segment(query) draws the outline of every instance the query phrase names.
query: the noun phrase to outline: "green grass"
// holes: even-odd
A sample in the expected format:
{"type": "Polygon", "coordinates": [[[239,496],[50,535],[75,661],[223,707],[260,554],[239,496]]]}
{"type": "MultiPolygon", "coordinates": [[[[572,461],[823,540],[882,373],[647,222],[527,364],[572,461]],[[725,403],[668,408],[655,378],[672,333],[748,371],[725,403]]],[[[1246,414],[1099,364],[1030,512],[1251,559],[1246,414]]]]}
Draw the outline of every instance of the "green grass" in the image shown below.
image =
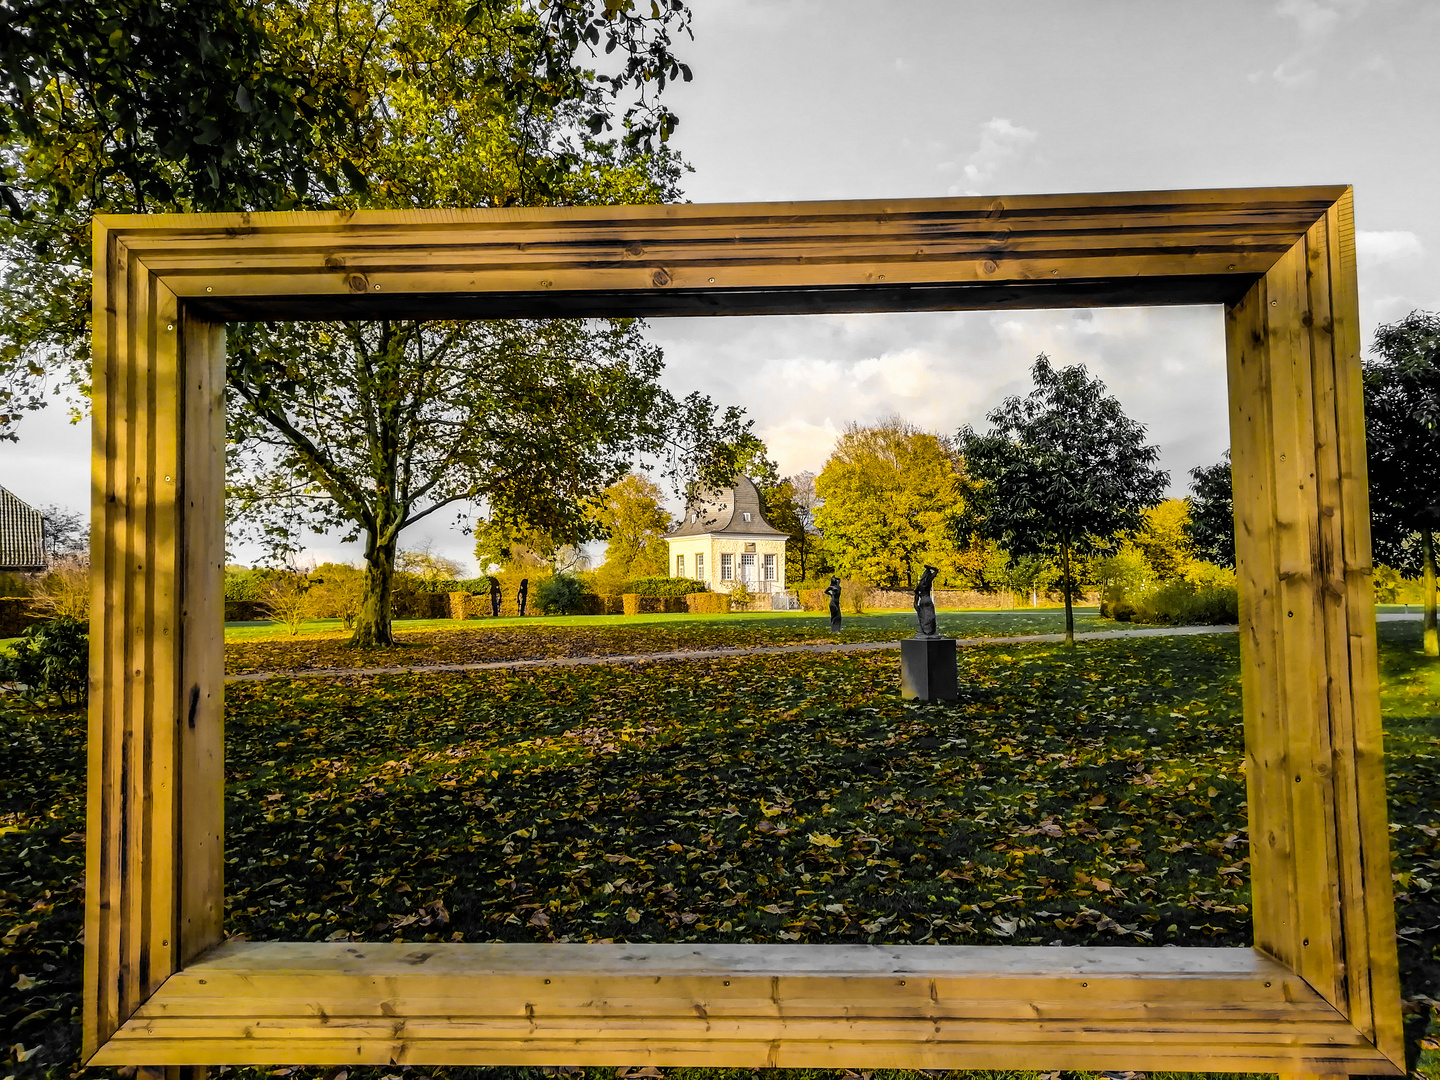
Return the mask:
{"type": "MultiPolygon", "coordinates": [[[[898,699],[894,657],[876,654],[792,654],[648,665],[280,681],[227,687],[227,931],[261,939],[935,942],[985,944],[1247,945],[1250,938],[1236,638],[1119,639],[1084,646],[996,645],[961,652],[963,700],[953,707],[898,699]]],[[[84,719],[77,714],[4,710],[0,934],[14,935],[0,984],[0,1024],[54,1077],[71,1075],[78,998],[84,719]]],[[[1402,977],[1406,994],[1439,996],[1434,933],[1440,923],[1440,668],[1417,655],[1418,623],[1381,624],[1402,977]]],[[[665,1070],[679,1080],[750,1080],[751,1070],[665,1070]]],[[[539,1077],[536,1070],[426,1070],[431,1076],[539,1077]]],[[[19,1079],[41,1073],[30,1061],[10,1068],[19,1079]]],[[[258,1080],[263,1070],[237,1070],[236,1080],[258,1080]]],[[[1410,1018],[1413,1041],[1429,1018],[1410,1018]]],[[[590,1069],[589,1080],[609,1080],[611,1070],[590,1069]]],[[[787,1072],[816,1080],[836,1072],[787,1072]]]]}
{"type": "MultiPolygon", "coordinates": [[[[413,666],[631,654],[812,643],[893,641],[913,634],[916,624],[912,611],[846,616],[841,633],[832,635],[827,615],[804,613],[740,613],[723,615],[578,616],[549,619],[439,620],[431,630],[397,624],[397,645],[383,650],[350,650],[342,634],[291,636],[261,629],[249,636],[227,636],[226,669],[231,673],[382,666],[413,666]]],[[[961,638],[1007,637],[1061,632],[1064,623],[1051,612],[1018,611],[942,612],[938,618],[940,631],[961,638]]],[[[1077,631],[1143,629],[1099,619],[1092,608],[1076,614],[1077,631]]]]}

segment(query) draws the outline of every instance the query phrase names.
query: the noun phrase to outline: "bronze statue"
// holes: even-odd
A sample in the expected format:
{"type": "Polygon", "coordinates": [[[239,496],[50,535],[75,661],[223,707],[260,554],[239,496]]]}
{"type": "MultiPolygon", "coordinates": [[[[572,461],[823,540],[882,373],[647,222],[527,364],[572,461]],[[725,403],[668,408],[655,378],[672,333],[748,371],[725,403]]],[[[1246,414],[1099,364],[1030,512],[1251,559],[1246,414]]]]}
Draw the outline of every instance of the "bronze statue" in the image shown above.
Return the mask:
{"type": "Polygon", "coordinates": [[[492,617],[497,617],[500,615],[501,603],[501,589],[499,581],[494,576],[489,577],[490,589],[490,597],[492,612],[492,617]]]}
{"type": "Polygon", "coordinates": [[[933,581],[939,569],[926,563],[919,581],[915,587],[913,604],[919,624],[918,637],[938,637],[936,616],[931,591],[933,581]]]}
{"type": "Polygon", "coordinates": [[[840,581],[839,577],[832,577],[830,585],[824,590],[824,594],[830,597],[829,609],[831,624],[830,628],[832,632],[840,632],[842,628],[842,619],[840,605],[840,598],[841,594],[840,581]]]}
{"type": "Polygon", "coordinates": [[[528,595],[528,577],[521,580],[518,591],[517,598],[518,613],[522,617],[526,615],[526,610],[528,595]]]}

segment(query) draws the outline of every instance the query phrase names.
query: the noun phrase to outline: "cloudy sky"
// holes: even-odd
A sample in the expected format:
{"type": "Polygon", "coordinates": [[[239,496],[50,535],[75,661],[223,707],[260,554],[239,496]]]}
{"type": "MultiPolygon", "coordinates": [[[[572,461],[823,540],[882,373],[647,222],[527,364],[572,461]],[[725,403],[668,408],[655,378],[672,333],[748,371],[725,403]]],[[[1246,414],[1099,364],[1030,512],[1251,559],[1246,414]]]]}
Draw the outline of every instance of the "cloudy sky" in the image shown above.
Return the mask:
{"type": "MultiPolygon", "coordinates": [[[[1350,183],[1355,186],[1362,318],[1365,333],[1416,308],[1440,310],[1440,209],[1433,196],[1440,163],[1440,5],[1429,0],[1210,0],[1201,4],[1050,0],[693,0],[695,40],[683,46],[695,80],[669,94],[681,121],[676,143],[694,169],[684,188],[694,202],[931,196],[1350,183]]],[[[745,406],[783,471],[819,470],[844,425],[894,412],[942,434],[982,418],[1004,395],[1028,390],[1028,364],[1043,350],[1059,363],[1084,363],[1147,426],[1180,495],[1188,468],[1216,461],[1227,446],[1220,309],[1186,308],[654,320],[651,334],[666,347],[668,385],[745,406]]],[[[24,423],[21,444],[0,449],[0,482],[32,503],[88,504],[88,438],[52,410],[24,423]]],[[[469,542],[442,524],[406,536],[469,561],[469,542]]],[[[340,553],[321,544],[316,557],[340,553]]]]}

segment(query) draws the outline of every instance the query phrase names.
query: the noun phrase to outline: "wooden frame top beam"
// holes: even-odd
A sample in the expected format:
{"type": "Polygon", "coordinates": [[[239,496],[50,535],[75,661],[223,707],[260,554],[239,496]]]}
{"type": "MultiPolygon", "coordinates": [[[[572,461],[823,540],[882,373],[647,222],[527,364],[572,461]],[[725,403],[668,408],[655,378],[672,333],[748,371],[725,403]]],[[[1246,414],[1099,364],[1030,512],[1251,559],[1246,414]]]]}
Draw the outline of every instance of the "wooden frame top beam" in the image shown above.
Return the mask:
{"type": "Polygon", "coordinates": [[[1229,303],[1245,293],[1348,188],[1326,187],[785,203],[211,215],[100,216],[95,221],[201,317],[218,320],[408,317],[655,316],[1229,303]]]}

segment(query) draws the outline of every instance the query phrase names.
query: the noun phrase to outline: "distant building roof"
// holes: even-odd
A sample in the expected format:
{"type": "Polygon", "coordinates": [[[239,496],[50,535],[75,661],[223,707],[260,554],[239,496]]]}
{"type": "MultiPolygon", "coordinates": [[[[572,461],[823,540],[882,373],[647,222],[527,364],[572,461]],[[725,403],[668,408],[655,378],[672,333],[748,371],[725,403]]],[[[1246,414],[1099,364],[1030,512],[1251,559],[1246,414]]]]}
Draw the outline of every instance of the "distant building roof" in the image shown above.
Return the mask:
{"type": "Polygon", "coordinates": [[[46,564],[44,547],[42,514],[4,488],[0,486],[0,571],[36,571],[44,569],[46,564]]]}
{"type": "Polygon", "coordinates": [[[733,486],[703,493],[699,499],[692,500],[687,506],[684,520],[678,528],[667,534],[669,539],[708,534],[738,534],[750,536],[789,535],[772,526],[764,517],[758,490],[749,478],[742,475],[737,478],[733,486]]]}

